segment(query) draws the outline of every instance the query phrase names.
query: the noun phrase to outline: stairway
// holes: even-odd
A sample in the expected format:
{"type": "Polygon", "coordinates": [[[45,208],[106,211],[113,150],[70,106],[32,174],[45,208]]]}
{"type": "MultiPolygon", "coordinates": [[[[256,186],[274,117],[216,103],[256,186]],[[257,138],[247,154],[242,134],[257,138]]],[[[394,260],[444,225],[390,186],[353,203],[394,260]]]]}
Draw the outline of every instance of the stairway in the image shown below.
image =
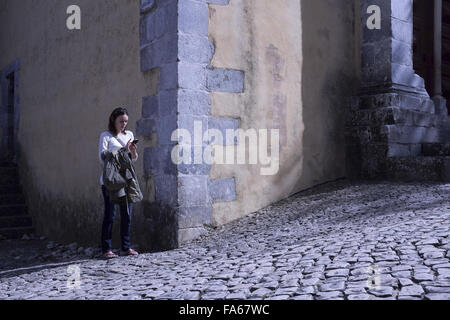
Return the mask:
{"type": "Polygon", "coordinates": [[[449,133],[450,127],[450,121],[448,116],[442,115],[428,115],[428,119],[438,119],[432,127],[436,127],[439,133],[437,141],[421,143],[417,151],[409,156],[397,156],[387,157],[386,162],[387,168],[386,177],[396,180],[407,181],[425,181],[450,182],[450,142],[450,137],[449,133]]]}
{"type": "Polygon", "coordinates": [[[0,238],[13,239],[21,238],[25,234],[34,233],[31,217],[28,214],[27,208],[20,184],[19,175],[17,165],[9,164],[2,164],[0,167],[0,238]]]}
{"type": "Polygon", "coordinates": [[[346,122],[346,144],[348,163],[348,170],[350,177],[379,180],[416,181],[431,181],[450,182],[450,117],[445,114],[436,114],[434,104],[429,98],[405,93],[385,93],[381,94],[363,95],[354,98],[346,122]]]}
{"type": "Polygon", "coordinates": [[[393,180],[408,181],[425,181],[450,182],[450,154],[448,151],[449,144],[439,143],[424,143],[422,146],[422,150],[421,154],[417,156],[401,157],[390,157],[386,158],[386,165],[387,169],[384,178],[388,178],[393,180]]]}

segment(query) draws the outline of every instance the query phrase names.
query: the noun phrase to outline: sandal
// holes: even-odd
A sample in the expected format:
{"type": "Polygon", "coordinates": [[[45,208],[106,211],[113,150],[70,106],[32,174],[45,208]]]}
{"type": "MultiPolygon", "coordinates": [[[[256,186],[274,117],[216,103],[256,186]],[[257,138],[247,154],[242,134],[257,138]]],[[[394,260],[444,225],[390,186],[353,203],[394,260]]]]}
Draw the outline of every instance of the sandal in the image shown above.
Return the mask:
{"type": "Polygon", "coordinates": [[[116,254],[111,251],[109,251],[105,253],[104,252],[103,257],[108,259],[112,258],[116,258],[117,256],[116,254]]]}
{"type": "Polygon", "coordinates": [[[138,252],[133,249],[130,248],[126,251],[122,251],[124,255],[138,255],[138,252]]]}

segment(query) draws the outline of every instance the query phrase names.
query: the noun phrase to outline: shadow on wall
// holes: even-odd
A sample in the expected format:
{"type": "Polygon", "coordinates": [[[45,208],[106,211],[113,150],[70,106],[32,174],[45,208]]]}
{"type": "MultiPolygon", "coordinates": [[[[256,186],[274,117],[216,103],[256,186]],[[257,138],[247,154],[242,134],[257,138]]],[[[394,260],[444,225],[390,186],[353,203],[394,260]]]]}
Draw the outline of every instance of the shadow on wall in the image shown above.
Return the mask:
{"type": "Polygon", "coordinates": [[[302,91],[304,132],[303,137],[304,171],[298,182],[315,185],[347,176],[345,168],[345,140],[344,133],[346,112],[350,107],[350,96],[357,94],[358,86],[359,59],[357,47],[359,36],[359,23],[355,23],[359,18],[359,0],[334,2],[326,0],[301,1],[302,37],[303,62],[302,71],[302,91]]]}
{"type": "Polygon", "coordinates": [[[102,203],[91,199],[73,199],[70,194],[63,198],[50,197],[46,194],[46,190],[39,185],[39,178],[25,152],[23,152],[23,147],[19,139],[18,146],[18,164],[20,175],[20,182],[26,201],[28,212],[32,218],[34,228],[37,235],[65,244],[76,242],[81,245],[94,247],[99,245],[101,221],[102,215],[97,213],[103,212],[102,206],[98,206],[102,203]]]}

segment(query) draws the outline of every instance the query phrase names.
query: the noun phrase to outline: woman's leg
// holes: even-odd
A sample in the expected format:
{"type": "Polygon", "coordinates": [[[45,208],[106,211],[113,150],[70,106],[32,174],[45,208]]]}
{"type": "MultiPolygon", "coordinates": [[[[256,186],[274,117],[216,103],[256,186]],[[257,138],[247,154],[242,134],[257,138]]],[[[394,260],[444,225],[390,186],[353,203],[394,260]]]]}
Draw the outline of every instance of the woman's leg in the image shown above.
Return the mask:
{"type": "Polygon", "coordinates": [[[127,210],[127,206],[126,202],[122,204],[121,204],[120,208],[121,218],[121,227],[120,229],[122,245],[122,249],[123,251],[127,251],[131,247],[130,240],[130,234],[131,218],[133,207],[133,203],[128,203],[128,213],[127,210]]]}
{"type": "Polygon", "coordinates": [[[104,185],[102,185],[102,192],[104,199],[104,215],[102,227],[101,244],[102,248],[102,252],[105,253],[112,250],[112,237],[113,223],[116,212],[116,209],[114,204],[110,202],[110,199],[104,185]]]}

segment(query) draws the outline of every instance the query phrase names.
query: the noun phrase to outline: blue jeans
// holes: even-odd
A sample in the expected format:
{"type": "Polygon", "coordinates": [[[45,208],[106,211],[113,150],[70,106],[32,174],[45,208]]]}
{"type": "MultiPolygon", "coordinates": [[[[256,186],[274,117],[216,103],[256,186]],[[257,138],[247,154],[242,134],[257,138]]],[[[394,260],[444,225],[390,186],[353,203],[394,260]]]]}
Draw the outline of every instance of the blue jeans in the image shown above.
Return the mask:
{"type": "MultiPolygon", "coordinates": [[[[112,237],[113,223],[116,213],[116,205],[110,202],[110,199],[104,185],[102,185],[102,192],[104,199],[104,206],[105,206],[103,223],[102,228],[101,242],[102,252],[105,253],[112,250],[112,237]]],[[[120,231],[122,246],[122,250],[127,251],[130,247],[130,231],[132,208],[132,203],[128,203],[128,213],[126,203],[118,205],[120,206],[121,222],[120,231]]]]}

